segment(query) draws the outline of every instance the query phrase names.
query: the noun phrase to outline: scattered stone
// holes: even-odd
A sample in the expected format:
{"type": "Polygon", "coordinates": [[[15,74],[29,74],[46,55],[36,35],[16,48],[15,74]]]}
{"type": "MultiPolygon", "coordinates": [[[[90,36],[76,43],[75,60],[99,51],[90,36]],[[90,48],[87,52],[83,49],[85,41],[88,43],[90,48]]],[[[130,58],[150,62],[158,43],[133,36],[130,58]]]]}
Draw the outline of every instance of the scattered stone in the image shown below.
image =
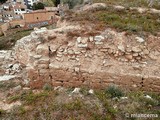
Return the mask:
{"type": "Polygon", "coordinates": [[[120,99],[125,100],[123,99],[128,99],[128,97],[121,97],[120,99]]]}
{"type": "Polygon", "coordinates": [[[91,89],[87,92],[90,94],[94,94],[94,90],[92,89],[91,89]]]}
{"type": "Polygon", "coordinates": [[[4,110],[8,112],[10,112],[11,109],[16,106],[21,106],[22,105],[20,101],[17,101],[10,104],[4,103],[0,101],[0,109],[4,110]]]}
{"type": "Polygon", "coordinates": [[[125,7],[124,6],[116,5],[114,6],[113,6],[116,10],[120,11],[125,9],[125,7]]]}
{"type": "Polygon", "coordinates": [[[15,75],[2,75],[4,76],[0,76],[0,81],[5,81],[10,80],[16,77],[15,75]]]}
{"type": "Polygon", "coordinates": [[[137,88],[137,85],[135,84],[133,84],[132,87],[137,88]]]}
{"type": "Polygon", "coordinates": [[[71,92],[74,93],[79,94],[80,92],[80,88],[76,88],[71,92]]]}
{"type": "Polygon", "coordinates": [[[150,9],[150,13],[156,14],[160,14],[160,10],[155,9],[151,8],[153,9],[150,9]]]}
{"type": "Polygon", "coordinates": [[[153,99],[151,96],[147,95],[143,96],[148,99],[153,99]]]}
{"type": "Polygon", "coordinates": [[[16,92],[21,90],[22,89],[21,85],[19,85],[15,87],[14,86],[13,91],[15,91],[16,92]]]}
{"type": "Polygon", "coordinates": [[[75,69],[75,72],[79,72],[80,70],[80,68],[79,67],[75,67],[74,71],[75,69]]]}
{"type": "Polygon", "coordinates": [[[136,40],[141,43],[143,43],[145,40],[144,39],[140,37],[136,37],[136,40]]]}
{"type": "Polygon", "coordinates": [[[30,90],[32,88],[27,87],[23,87],[23,90],[30,90]]]}
{"type": "Polygon", "coordinates": [[[64,88],[62,86],[58,86],[53,89],[56,90],[57,90],[61,92],[62,91],[64,91],[64,88]]]}
{"type": "Polygon", "coordinates": [[[79,43],[81,43],[81,39],[83,38],[79,37],[77,39],[78,44],[79,43]]]}

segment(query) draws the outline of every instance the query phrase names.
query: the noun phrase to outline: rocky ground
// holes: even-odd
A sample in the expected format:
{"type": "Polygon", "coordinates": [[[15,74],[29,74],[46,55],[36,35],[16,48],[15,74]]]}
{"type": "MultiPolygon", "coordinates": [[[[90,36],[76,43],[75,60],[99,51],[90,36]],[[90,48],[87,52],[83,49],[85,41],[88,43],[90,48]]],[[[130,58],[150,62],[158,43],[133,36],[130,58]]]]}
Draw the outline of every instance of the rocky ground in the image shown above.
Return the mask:
{"type": "MultiPolygon", "coordinates": [[[[73,119],[89,119],[119,120],[132,119],[131,114],[141,113],[144,114],[152,114],[159,115],[148,119],[158,119],[159,116],[160,102],[159,94],[160,90],[160,35],[159,27],[156,27],[159,23],[157,15],[159,15],[159,10],[146,8],[128,8],[136,11],[140,14],[144,14],[144,11],[150,14],[156,14],[150,17],[152,24],[152,32],[150,31],[149,26],[145,27],[147,25],[141,26],[144,31],[139,31],[139,29],[132,29],[128,28],[125,30],[120,29],[119,23],[123,21],[115,16],[118,14],[123,13],[122,16],[128,17],[122,12],[127,9],[122,6],[112,6],[117,12],[114,13],[107,22],[103,20],[111,11],[107,12],[108,10],[106,4],[102,3],[87,5],[76,11],[68,11],[64,17],[58,21],[56,29],[49,30],[46,28],[35,28],[31,34],[17,41],[14,47],[10,50],[0,50],[0,119],[7,120],[27,120],[38,119],[43,120],[60,119],[64,120],[73,119]],[[102,15],[104,12],[102,19],[93,19],[98,15],[102,15]],[[113,21],[115,20],[118,27],[113,28],[113,21]],[[89,15],[85,13],[86,10],[90,15],[92,17],[88,19],[89,15]],[[90,10],[95,14],[90,14],[90,10]]],[[[137,24],[139,24],[141,20],[134,13],[132,13],[137,19],[137,24]]],[[[120,24],[121,26],[126,27],[125,24],[120,24]]],[[[141,120],[142,119],[141,118],[132,118],[141,120]]]]}

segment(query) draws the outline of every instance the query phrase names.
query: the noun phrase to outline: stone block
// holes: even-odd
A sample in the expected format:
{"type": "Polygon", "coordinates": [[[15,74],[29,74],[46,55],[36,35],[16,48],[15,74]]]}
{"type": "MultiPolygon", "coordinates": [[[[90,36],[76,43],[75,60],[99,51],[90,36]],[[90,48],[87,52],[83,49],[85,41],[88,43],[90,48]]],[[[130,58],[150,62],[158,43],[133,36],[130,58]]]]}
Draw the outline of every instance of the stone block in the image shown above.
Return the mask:
{"type": "Polygon", "coordinates": [[[44,82],[40,80],[35,80],[37,81],[30,81],[29,86],[33,89],[41,89],[45,83],[44,82]]]}
{"type": "Polygon", "coordinates": [[[61,82],[59,82],[52,80],[52,86],[56,87],[57,86],[63,86],[63,83],[61,82]]]}
{"type": "Polygon", "coordinates": [[[31,80],[37,80],[39,77],[38,71],[34,69],[31,69],[27,70],[27,77],[31,80]]]}

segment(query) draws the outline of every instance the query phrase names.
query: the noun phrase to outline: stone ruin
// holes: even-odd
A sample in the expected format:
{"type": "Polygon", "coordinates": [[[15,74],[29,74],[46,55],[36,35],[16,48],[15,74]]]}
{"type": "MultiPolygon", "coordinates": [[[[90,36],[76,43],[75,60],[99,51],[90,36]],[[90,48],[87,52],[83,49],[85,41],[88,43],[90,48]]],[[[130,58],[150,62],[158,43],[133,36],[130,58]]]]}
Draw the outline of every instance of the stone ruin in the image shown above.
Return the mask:
{"type": "Polygon", "coordinates": [[[46,83],[55,86],[76,87],[83,86],[87,86],[93,88],[104,88],[111,84],[115,84],[127,88],[135,90],[140,89],[148,91],[160,91],[160,50],[158,45],[158,41],[160,41],[160,37],[156,37],[151,35],[147,38],[143,38],[139,36],[134,35],[128,36],[123,32],[119,33],[111,29],[107,29],[98,34],[94,35],[88,35],[70,36],[66,33],[71,32],[76,32],[80,31],[81,27],[74,25],[64,26],[51,30],[47,30],[46,28],[36,29],[28,36],[18,40],[14,48],[14,54],[15,60],[25,67],[25,74],[22,75],[25,79],[29,80],[29,84],[31,88],[42,88],[46,83]]]}
{"type": "MultiPolygon", "coordinates": [[[[104,88],[111,84],[115,84],[127,88],[137,90],[135,89],[140,89],[148,91],[160,91],[160,46],[159,48],[160,41],[160,37],[151,35],[148,35],[148,37],[133,35],[129,36],[124,32],[119,33],[114,30],[108,28],[103,31],[98,31],[98,34],[86,35],[80,34],[80,31],[93,31],[92,27],[76,25],[67,25],[63,23],[59,23],[60,27],[53,30],[47,30],[46,28],[36,29],[28,36],[25,37],[20,40],[18,40],[13,50],[5,51],[0,51],[0,65],[4,70],[0,69],[0,80],[8,80],[14,78],[21,78],[28,85],[29,80],[29,86],[33,88],[42,88],[46,83],[55,86],[68,86],[72,87],[87,86],[93,88],[104,88]],[[78,33],[78,35],[72,36],[72,33],[78,33]],[[69,31],[71,34],[68,35],[69,31]]],[[[93,11],[99,9],[104,9],[107,7],[106,4],[100,3],[96,3],[91,5],[86,5],[81,9],[76,12],[93,11]]],[[[141,8],[130,8],[128,9],[137,11],[140,13],[148,12],[154,14],[159,14],[160,10],[141,8]]],[[[125,7],[121,6],[113,6],[113,9],[120,11],[126,9],[125,7]]]]}

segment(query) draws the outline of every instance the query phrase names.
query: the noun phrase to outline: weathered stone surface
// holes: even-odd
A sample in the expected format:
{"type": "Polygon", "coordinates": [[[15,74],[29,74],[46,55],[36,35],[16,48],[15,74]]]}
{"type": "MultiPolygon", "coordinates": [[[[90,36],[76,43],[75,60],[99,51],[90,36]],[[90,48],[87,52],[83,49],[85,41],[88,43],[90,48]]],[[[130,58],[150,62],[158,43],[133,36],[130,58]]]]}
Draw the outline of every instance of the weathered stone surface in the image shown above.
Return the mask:
{"type": "Polygon", "coordinates": [[[141,52],[141,50],[137,45],[136,47],[132,47],[132,51],[135,52],[141,52]]]}
{"type": "Polygon", "coordinates": [[[133,56],[129,54],[124,56],[129,60],[132,60],[133,58],[133,56]]]}
{"type": "Polygon", "coordinates": [[[136,40],[141,43],[143,43],[145,40],[144,39],[140,37],[136,37],[136,40]]]}
{"type": "Polygon", "coordinates": [[[0,76],[0,81],[5,81],[10,80],[16,77],[15,75],[2,75],[4,76],[0,76]]]}

